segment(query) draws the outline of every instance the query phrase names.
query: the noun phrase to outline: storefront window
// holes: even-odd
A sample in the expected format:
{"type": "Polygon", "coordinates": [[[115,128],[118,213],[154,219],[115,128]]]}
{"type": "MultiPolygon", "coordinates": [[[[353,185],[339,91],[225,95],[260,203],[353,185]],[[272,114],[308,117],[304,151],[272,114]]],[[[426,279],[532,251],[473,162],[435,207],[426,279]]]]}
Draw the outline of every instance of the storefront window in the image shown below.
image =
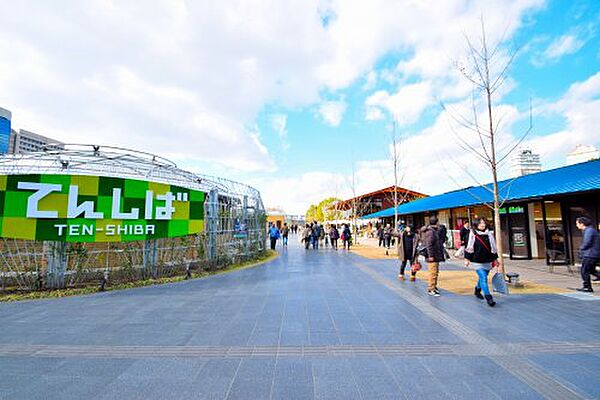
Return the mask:
{"type": "Polygon", "coordinates": [[[483,217],[486,221],[490,227],[493,227],[494,223],[493,213],[491,208],[487,206],[477,206],[472,208],[472,210],[471,215],[473,219],[483,217]]]}
{"type": "Polygon", "coordinates": [[[546,250],[547,258],[549,263],[564,263],[567,259],[566,244],[561,207],[559,202],[544,202],[546,222],[546,250]]]}
{"type": "Polygon", "coordinates": [[[537,254],[541,256],[545,254],[544,248],[545,246],[545,237],[542,206],[542,203],[536,201],[533,205],[533,211],[535,231],[536,242],[531,244],[533,246],[537,246],[537,254]]]}

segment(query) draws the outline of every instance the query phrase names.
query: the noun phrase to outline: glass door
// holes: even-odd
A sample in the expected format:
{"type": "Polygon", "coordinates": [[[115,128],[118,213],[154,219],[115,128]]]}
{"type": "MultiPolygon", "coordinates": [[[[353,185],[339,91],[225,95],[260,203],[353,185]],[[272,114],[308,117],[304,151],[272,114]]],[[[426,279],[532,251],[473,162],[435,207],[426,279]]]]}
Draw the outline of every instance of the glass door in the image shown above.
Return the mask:
{"type": "Polygon", "coordinates": [[[546,256],[548,264],[564,264],[568,262],[566,237],[560,202],[546,201],[544,204],[544,214],[546,225],[546,256]]]}

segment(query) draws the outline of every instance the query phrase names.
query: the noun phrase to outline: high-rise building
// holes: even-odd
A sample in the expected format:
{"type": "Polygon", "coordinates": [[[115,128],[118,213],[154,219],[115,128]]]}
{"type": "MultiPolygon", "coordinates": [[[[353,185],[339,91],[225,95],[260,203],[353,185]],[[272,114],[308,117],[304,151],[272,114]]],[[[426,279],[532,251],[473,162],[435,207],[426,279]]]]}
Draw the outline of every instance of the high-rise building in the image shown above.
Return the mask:
{"type": "Polygon", "coordinates": [[[17,132],[15,130],[11,136],[9,152],[13,154],[23,154],[25,153],[41,151],[45,149],[50,150],[64,149],[64,144],[53,139],[22,129],[17,132]]]}
{"type": "Polygon", "coordinates": [[[542,171],[542,167],[539,154],[535,154],[531,149],[526,148],[522,148],[517,150],[513,157],[512,173],[514,177],[526,175],[542,171]]]}
{"type": "Polygon", "coordinates": [[[12,116],[10,111],[2,108],[0,108],[0,154],[5,154],[9,152],[9,145],[11,133],[11,118],[12,116]]]}
{"type": "Polygon", "coordinates": [[[574,150],[566,155],[566,161],[567,165],[571,165],[580,163],[585,162],[596,159],[600,159],[600,150],[596,146],[592,145],[586,145],[578,144],[574,150]]]}

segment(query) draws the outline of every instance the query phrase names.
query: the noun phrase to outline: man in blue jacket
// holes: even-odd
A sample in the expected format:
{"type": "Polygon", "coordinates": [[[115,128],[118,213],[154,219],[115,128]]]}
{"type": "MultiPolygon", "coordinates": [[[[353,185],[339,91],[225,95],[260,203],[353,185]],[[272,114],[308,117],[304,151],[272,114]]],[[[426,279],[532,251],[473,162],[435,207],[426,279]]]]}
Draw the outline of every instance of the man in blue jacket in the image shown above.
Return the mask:
{"type": "Polygon", "coordinates": [[[583,239],[580,248],[580,256],[582,261],[581,272],[583,283],[583,287],[576,290],[584,292],[593,292],[590,275],[598,276],[595,270],[596,265],[600,263],[600,235],[596,229],[592,225],[591,219],[587,217],[581,217],[576,219],[577,228],[583,231],[583,239]]]}
{"type": "Polygon", "coordinates": [[[276,225],[272,224],[269,229],[270,246],[271,250],[275,250],[277,241],[280,237],[280,232],[276,225]]]}

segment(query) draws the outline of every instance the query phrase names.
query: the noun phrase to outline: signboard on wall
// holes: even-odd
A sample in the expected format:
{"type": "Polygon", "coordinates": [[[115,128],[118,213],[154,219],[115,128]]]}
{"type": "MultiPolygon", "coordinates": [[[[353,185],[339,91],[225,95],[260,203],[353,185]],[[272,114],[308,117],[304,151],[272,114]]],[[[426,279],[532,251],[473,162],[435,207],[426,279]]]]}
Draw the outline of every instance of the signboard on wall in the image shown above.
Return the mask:
{"type": "Polygon", "coordinates": [[[201,232],[204,227],[204,192],[167,184],[132,179],[81,175],[31,174],[27,175],[0,175],[0,237],[17,239],[80,242],[120,242],[183,236],[201,232]]]}

